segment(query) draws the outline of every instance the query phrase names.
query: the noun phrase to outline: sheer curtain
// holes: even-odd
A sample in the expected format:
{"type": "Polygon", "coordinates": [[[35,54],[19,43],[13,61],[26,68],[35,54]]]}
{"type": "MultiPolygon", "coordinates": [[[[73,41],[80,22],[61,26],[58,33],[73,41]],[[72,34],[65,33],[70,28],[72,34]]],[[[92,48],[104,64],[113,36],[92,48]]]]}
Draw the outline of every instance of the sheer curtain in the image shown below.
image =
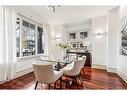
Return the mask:
{"type": "Polygon", "coordinates": [[[12,10],[6,7],[4,7],[0,6],[0,81],[2,81],[13,78],[15,75],[16,68],[15,70],[16,62],[16,19],[17,15],[16,12],[15,12],[12,10]]]}

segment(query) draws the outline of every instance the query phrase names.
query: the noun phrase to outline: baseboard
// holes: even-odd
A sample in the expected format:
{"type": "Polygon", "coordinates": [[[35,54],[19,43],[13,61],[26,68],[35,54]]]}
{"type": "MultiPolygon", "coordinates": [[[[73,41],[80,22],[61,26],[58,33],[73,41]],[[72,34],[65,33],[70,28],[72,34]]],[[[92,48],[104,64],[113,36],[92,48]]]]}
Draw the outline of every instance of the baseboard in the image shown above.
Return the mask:
{"type": "Polygon", "coordinates": [[[125,75],[121,72],[117,70],[117,74],[127,83],[127,76],[125,75]]]}
{"type": "Polygon", "coordinates": [[[117,69],[115,68],[107,68],[107,72],[116,73],[117,73],[117,69]]]}
{"type": "Polygon", "coordinates": [[[106,70],[106,66],[104,65],[92,64],[92,68],[101,69],[106,70]]]}
{"type": "Polygon", "coordinates": [[[26,69],[22,71],[18,72],[17,71],[15,77],[14,75],[12,79],[9,79],[4,81],[0,81],[0,85],[1,84],[5,82],[9,81],[16,78],[26,74],[32,72],[34,70],[31,68],[27,69],[26,69]]]}
{"type": "Polygon", "coordinates": [[[34,70],[31,68],[27,68],[29,69],[22,70],[24,71],[16,72],[15,78],[19,77],[28,73],[32,72],[34,70]]]}

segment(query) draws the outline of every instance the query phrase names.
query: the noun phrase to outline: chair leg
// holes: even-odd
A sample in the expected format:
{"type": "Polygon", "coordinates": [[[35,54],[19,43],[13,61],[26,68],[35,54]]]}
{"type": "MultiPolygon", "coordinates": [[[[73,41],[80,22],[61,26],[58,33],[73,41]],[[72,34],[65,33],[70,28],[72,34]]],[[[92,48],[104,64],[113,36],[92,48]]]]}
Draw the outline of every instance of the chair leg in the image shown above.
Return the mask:
{"type": "Polygon", "coordinates": [[[50,84],[48,84],[48,88],[50,89],[50,84]]]}
{"type": "Polygon", "coordinates": [[[38,81],[36,81],[35,87],[35,91],[36,90],[38,83],[38,81]]]}
{"type": "Polygon", "coordinates": [[[81,83],[82,86],[82,78],[80,73],[78,76],[81,83]]]}
{"type": "Polygon", "coordinates": [[[83,68],[80,73],[82,78],[83,81],[84,79],[85,73],[83,68]]]}
{"type": "Polygon", "coordinates": [[[57,87],[56,86],[57,82],[56,84],[57,80],[54,84],[54,88],[56,89],[57,87]]]}
{"type": "Polygon", "coordinates": [[[62,89],[62,77],[60,77],[60,89],[62,89]]]}
{"type": "Polygon", "coordinates": [[[85,76],[85,72],[83,67],[82,72],[83,70],[83,76],[85,76]]]}
{"type": "Polygon", "coordinates": [[[74,77],[75,81],[75,82],[78,88],[77,76],[74,77]]]}

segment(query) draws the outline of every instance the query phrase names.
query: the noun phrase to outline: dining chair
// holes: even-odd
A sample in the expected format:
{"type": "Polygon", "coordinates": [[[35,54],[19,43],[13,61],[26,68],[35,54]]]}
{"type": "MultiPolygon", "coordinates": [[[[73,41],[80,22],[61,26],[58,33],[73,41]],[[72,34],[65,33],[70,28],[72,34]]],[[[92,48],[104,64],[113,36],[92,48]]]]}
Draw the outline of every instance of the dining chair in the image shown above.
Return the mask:
{"type": "Polygon", "coordinates": [[[63,79],[61,78],[63,74],[63,71],[62,70],[58,71],[55,71],[53,68],[53,64],[51,63],[33,63],[33,69],[35,76],[36,80],[35,89],[37,88],[38,83],[44,84],[48,84],[50,90],[50,84],[53,83],[56,89],[56,84],[57,80],[59,80],[60,78],[60,89],[62,86],[61,80],[62,81],[61,79],[63,79]]]}
{"type": "Polygon", "coordinates": [[[67,54],[68,60],[72,60],[77,58],[77,54],[67,54]]]}
{"type": "MultiPolygon", "coordinates": [[[[74,79],[76,83],[77,86],[78,84],[78,78],[80,81],[82,85],[81,75],[80,77],[80,72],[82,68],[83,60],[83,58],[78,59],[74,60],[74,62],[70,64],[73,64],[71,65],[68,66],[68,64],[64,69],[63,67],[63,72],[64,76],[69,77],[75,78],[74,79]]],[[[65,85],[68,85],[68,82],[66,82],[67,84],[65,85]]]]}
{"type": "Polygon", "coordinates": [[[83,59],[82,63],[83,61],[82,66],[82,68],[80,72],[80,74],[82,78],[81,79],[83,80],[85,74],[84,70],[84,66],[86,62],[87,57],[85,55],[83,56],[78,58],[78,59],[82,58],[80,59],[84,58],[83,59]],[[83,75],[82,73],[83,71],[83,75]]]}

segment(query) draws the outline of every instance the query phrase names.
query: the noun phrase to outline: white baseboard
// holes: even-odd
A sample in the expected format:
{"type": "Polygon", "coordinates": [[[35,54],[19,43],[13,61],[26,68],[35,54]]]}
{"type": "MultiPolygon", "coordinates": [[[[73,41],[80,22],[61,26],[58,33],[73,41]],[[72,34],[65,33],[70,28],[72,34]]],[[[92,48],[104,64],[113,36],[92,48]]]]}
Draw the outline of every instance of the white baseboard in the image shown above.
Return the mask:
{"type": "Polygon", "coordinates": [[[28,69],[18,72],[17,71],[15,77],[14,75],[12,79],[4,80],[6,81],[1,81],[0,84],[4,83],[5,82],[9,81],[16,78],[26,74],[32,72],[34,70],[31,68],[28,69]]]}
{"type": "Polygon", "coordinates": [[[115,68],[107,68],[107,72],[116,73],[117,73],[117,69],[115,68]]]}
{"type": "Polygon", "coordinates": [[[127,76],[125,75],[121,72],[117,70],[117,74],[127,83],[127,76]]]}
{"type": "Polygon", "coordinates": [[[101,69],[106,70],[106,66],[104,65],[92,64],[92,68],[101,69]]]}
{"type": "Polygon", "coordinates": [[[15,78],[19,77],[28,73],[32,72],[34,70],[31,68],[27,69],[26,69],[22,71],[18,72],[16,72],[16,74],[15,78]]]}

